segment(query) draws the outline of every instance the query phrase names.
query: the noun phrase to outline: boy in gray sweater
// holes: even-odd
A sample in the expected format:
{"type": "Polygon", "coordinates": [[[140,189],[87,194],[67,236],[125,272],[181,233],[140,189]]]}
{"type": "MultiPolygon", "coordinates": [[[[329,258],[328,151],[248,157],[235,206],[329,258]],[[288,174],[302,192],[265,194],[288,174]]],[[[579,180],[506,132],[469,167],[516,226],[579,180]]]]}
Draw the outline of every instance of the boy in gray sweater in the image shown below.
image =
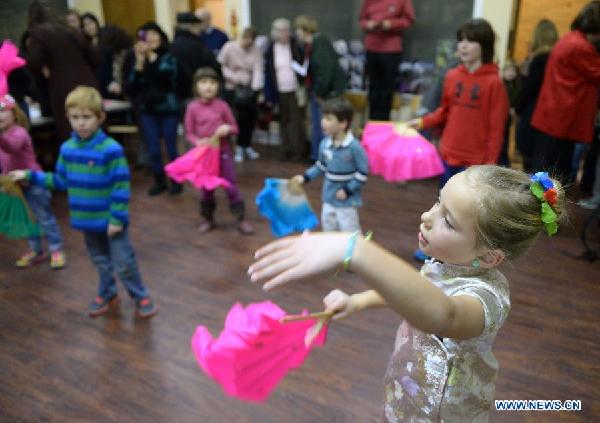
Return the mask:
{"type": "Polygon", "coordinates": [[[323,204],[321,218],[322,231],[360,231],[358,209],[362,204],[362,198],[361,194],[363,186],[367,180],[368,170],[368,159],[365,151],[359,142],[349,130],[352,121],[353,111],[352,107],[348,101],[343,99],[333,99],[325,102],[323,106],[322,128],[326,136],[320,143],[318,158],[315,164],[302,175],[297,175],[292,178],[292,184],[302,184],[324,175],[325,179],[323,186],[322,197],[323,204]]]}

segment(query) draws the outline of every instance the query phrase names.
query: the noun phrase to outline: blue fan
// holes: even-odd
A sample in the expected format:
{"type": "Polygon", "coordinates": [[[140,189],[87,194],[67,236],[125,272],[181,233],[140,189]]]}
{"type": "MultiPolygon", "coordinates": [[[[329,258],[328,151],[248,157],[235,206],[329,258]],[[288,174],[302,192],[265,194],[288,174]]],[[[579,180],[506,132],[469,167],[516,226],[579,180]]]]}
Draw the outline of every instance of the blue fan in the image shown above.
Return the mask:
{"type": "Polygon", "coordinates": [[[263,190],[257,195],[256,202],[259,212],[269,220],[273,234],[277,237],[282,237],[294,232],[301,232],[307,229],[311,229],[318,225],[318,220],[312,209],[304,192],[301,189],[298,193],[289,191],[289,180],[285,179],[266,178],[263,190]]]}

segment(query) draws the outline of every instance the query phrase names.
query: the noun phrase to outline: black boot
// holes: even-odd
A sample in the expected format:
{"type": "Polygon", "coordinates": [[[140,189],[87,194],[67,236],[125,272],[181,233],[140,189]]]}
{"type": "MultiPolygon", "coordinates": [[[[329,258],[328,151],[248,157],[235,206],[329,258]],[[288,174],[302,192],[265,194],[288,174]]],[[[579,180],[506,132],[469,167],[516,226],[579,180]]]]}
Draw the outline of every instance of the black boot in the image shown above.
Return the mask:
{"type": "Polygon", "coordinates": [[[172,180],[170,180],[169,194],[173,196],[175,196],[181,194],[183,190],[183,185],[172,180]]]}
{"type": "Polygon", "coordinates": [[[155,184],[151,187],[150,188],[147,193],[150,196],[155,196],[163,192],[167,189],[166,182],[165,174],[161,172],[162,173],[155,173],[154,176],[155,184]]]}
{"type": "Polygon", "coordinates": [[[216,208],[216,202],[210,202],[200,201],[200,215],[204,218],[199,227],[198,228],[199,233],[205,233],[210,231],[215,228],[214,217],[214,212],[216,208]]]}
{"type": "Polygon", "coordinates": [[[254,233],[253,227],[249,222],[245,220],[245,206],[244,202],[240,200],[239,202],[234,203],[230,203],[229,207],[232,214],[237,218],[238,222],[238,229],[242,234],[246,235],[250,235],[254,233]]]}

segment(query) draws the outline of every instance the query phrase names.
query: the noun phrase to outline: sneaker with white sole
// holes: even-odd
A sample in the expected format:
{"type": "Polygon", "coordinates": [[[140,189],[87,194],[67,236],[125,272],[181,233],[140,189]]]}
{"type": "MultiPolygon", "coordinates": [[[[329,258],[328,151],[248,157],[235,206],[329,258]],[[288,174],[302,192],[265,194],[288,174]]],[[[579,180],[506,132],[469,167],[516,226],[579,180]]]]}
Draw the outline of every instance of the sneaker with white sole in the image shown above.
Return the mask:
{"type": "Polygon", "coordinates": [[[251,147],[246,147],[244,150],[245,153],[249,159],[254,160],[258,159],[260,156],[261,155],[257,152],[251,147]]]}
{"type": "Polygon", "coordinates": [[[244,161],[243,150],[241,147],[236,147],[235,149],[234,160],[236,163],[240,163],[244,161]]]}

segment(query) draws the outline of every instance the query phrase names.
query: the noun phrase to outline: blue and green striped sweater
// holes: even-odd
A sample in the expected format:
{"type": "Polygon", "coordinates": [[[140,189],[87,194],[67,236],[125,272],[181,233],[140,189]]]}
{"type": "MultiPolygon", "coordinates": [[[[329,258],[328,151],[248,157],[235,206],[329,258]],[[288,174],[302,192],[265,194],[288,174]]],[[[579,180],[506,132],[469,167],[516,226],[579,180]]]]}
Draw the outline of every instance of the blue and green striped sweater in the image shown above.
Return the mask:
{"type": "Polygon", "coordinates": [[[106,231],[109,223],[116,225],[125,225],[128,221],[128,204],[130,197],[130,175],[128,166],[121,145],[99,129],[91,138],[83,140],[74,133],[71,138],[62,144],[54,173],[50,172],[32,171],[28,173],[28,179],[32,184],[42,186],[50,189],[67,190],[71,223],[74,228],[85,231],[101,232],[106,231]]]}

